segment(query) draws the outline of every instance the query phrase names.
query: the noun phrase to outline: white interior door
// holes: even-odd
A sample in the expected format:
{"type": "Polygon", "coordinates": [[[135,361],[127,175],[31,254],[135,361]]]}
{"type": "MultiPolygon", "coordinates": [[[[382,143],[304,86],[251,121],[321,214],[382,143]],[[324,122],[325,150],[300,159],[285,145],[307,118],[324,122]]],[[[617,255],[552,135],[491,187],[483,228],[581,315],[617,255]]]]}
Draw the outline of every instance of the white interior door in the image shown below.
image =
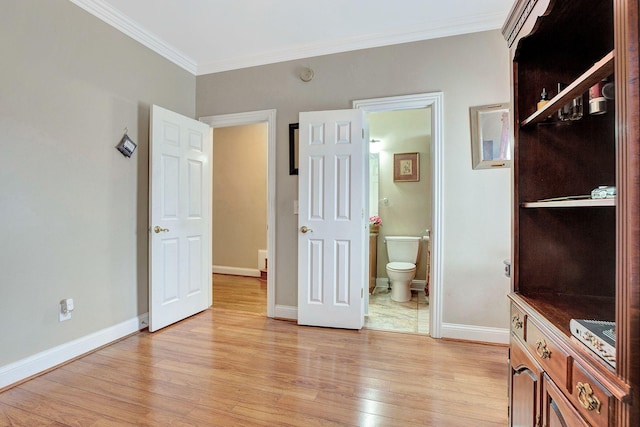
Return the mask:
{"type": "Polygon", "coordinates": [[[298,245],[298,323],[304,325],[357,329],[363,328],[364,320],[364,293],[368,291],[368,207],[365,203],[368,199],[368,182],[365,177],[368,166],[364,112],[360,110],[329,111],[300,113],[299,122],[299,204],[298,245]]]}
{"type": "Polygon", "coordinates": [[[154,105],[151,111],[150,142],[150,174],[149,297],[149,331],[155,331],[208,308],[212,300],[211,247],[211,188],[212,184],[211,155],[211,131],[208,125],[154,105]]]}

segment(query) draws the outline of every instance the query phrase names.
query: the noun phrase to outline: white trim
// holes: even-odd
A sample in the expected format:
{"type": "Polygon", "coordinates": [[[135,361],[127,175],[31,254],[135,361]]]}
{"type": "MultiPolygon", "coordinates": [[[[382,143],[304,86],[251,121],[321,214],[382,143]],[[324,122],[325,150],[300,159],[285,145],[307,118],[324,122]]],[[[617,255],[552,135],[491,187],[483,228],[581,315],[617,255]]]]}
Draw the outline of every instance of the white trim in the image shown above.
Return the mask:
{"type": "Polygon", "coordinates": [[[505,344],[509,344],[509,329],[488,327],[482,327],[457,324],[443,323],[441,326],[442,337],[446,338],[490,343],[505,344]]]}
{"type": "Polygon", "coordinates": [[[505,19],[505,14],[482,14],[450,22],[431,22],[425,30],[425,25],[406,29],[400,32],[392,33],[376,33],[340,39],[324,40],[316,43],[255,54],[230,58],[199,64],[197,74],[201,75],[287,61],[345,52],[412,42],[484,31],[500,29],[505,19]]]}
{"type": "Polygon", "coordinates": [[[69,0],[74,4],[194,75],[200,75],[317,56],[392,45],[491,30],[501,29],[506,16],[501,13],[482,14],[463,18],[455,21],[433,21],[395,33],[375,33],[340,39],[327,40],[316,43],[243,56],[218,60],[199,64],[193,59],[115,8],[103,0],[69,0]]]}
{"type": "Polygon", "coordinates": [[[275,305],[275,314],[273,317],[280,319],[285,319],[295,321],[297,322],[298,316],[298,311],[297,307],[293,306],[275,305]]]}
{"type": "Polygon", "coordinates": [[[433,142],[431,147],[433,194],[432,206],[433,212],[433,227],[431,237],[432,247],[430,261],[431,265],[430,274],[430,324],[429,328],[430,334],[433,338],[441,338],[443,294],[443,232],[444,228],[443,217],[444,193],[443,189],[444,163],[443,153],[444,149],[443,92],[438,92],[427,93],[353,101],[353,108],[359,108],[369,112],[376,112],[413,109],[431,107],[432,133],[433,142]]]}
{"type": "Polygon", "coordinates": [[[234,275],[238,276],[253,277],[260,277],[260,271],[259,269],[231,267],[226,266],[212,265],[212,272],[216,274],[234,275]]]}
{"type": "Polygon", "coordinates": [[[191,73],[195,75],[197,70],[197,64],[194,60],[166,42],[156,35],[143,28],[140,24],[131,19],[115,8],[103,0],[69,0],[74,4],[128,36],[170,61],[191,73]]]}
{"type": "Polygon", "coordinates": [[[0,367],[0,389],[14,384],[71,360],[147,327],[148,323],[148,312],[139,316],[80,338],[33,355],[5,366],[0,367]]]}
{"type": "Polygon", "coordinates": [[[267,317],[275,317],[275,297],[276,269],[276,209],[275,205],[276,201],[276,109],[249,112],[201,117],[199,120],[210,125],[213,128],[244,125],[266,122],[268,123],[268,132],[267,201],[268,205],[267,240],[267,257],[268,261],[267,284],[267,317]]]}

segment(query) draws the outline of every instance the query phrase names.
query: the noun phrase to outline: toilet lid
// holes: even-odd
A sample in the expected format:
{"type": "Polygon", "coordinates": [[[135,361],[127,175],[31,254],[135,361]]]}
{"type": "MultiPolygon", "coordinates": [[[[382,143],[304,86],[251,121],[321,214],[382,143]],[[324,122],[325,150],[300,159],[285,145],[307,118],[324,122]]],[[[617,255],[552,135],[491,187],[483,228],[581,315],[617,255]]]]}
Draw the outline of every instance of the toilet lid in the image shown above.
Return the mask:
{"type": "Polygon", "coordinates": [[[411,263],[405,262],[390,262],[392,263],[388,263],[386,267],[389,269],[399,271],[406,271],[415,270],[416,266],[416,265],[411,263]]]}

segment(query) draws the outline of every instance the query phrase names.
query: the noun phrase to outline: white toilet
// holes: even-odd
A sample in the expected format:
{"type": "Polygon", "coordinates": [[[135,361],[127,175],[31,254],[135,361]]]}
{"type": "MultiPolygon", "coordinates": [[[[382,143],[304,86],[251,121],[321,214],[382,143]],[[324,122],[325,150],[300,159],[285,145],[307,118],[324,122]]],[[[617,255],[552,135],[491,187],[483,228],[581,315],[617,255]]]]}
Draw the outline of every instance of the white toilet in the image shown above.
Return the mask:
{"type": "Polygon", "coordinates": [[[411,283],[416,273],[416,264],[418,259],[421,239],[420,237],[408,236],[385,236],[385,243],[389,261],[386,267],[386,271],[392,287],[391,300],[398,302],[404,302],[411,300],[411,283]]]}

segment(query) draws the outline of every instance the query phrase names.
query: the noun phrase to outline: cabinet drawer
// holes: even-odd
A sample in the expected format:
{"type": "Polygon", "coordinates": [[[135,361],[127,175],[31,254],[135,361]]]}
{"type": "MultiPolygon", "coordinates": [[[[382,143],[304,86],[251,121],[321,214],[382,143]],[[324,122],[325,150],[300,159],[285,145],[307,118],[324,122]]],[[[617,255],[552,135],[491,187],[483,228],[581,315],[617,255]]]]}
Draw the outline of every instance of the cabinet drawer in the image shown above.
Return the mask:
{"type": "Polygon", "coordinates": [[[568,388],[567,375],[568,371],[569,355],[562,350],[549,337],[542,333],[536,325],[528,319],[526,326],[526,342],[531,352],[536,359],[553,380],[557,384],[564,388],[568,388]]]}
{"type": "Polygon", "coordinates": [[[575,361],[572,370],[572,383],[570,391],[570,399],[574,405],[585,419],[589,421],[592,426],[609,426],[610,410],[611,408],[610,403],[612,395],[598,382],[588,375],[582,367],[575,361]]]}
{"type": "Polygon", "coordinates": [[[526,325],[526,315],[513,304],[511,304],[511,332],[522,340],[524,341],[526,337],[525,329],[526,325]]]}
{"type": "Polygon", "coordinates": [[[564,395],[551,380],[546,374],[543,379],[543,399],[542,403],[543,421],[542,426],[560,426],[583,427],[590,426],[564,395]]]}

